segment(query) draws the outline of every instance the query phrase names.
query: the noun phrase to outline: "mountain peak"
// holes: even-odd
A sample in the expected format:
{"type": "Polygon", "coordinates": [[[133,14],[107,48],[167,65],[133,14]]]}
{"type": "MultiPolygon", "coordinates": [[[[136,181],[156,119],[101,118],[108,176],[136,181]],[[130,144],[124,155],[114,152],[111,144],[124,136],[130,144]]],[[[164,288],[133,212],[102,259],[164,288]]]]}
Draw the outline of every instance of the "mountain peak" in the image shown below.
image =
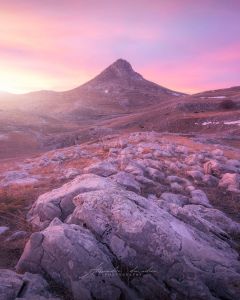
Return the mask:
{"type": "Polygon", "coordinates": [[[115,68],[120,69],[131,72],[133,71],[133,69],[131,65],[128,61],[125,60],[120,58],[121,59],[116,60],[110,67],[114,67],[115,68]]]}
{"type": "Polygon", "coordinates": [[[127,61],[121,58],[117,60],[108,67],[101,73],[97,76],[97,79],[102,80],[124,79],[130,79],[128,78],[140,80],[142,79],[142,76],[133,70],[131,64],[127,61]]]}
{"type": "MultiPolygon", "coordinates": [[[[137,73],[134,71],[131,65],[128,61],[125,60],[120,58],[120,59],[117,60],[106,69],[107,70],[111,69],[109,70],[116,71],[114,72],[118,74],[116,75],[129,76],[136,76],[137,73]]],[[[139,73],[138,75],[140,76],[139,73]]]]}
{"type": "Polygon", "coordinates": [[[124,107],[131,106],[143,106],[147,103],[152,104],[158,103],[160,98],[173,97],[181,96],[182,94],[166,88],[150,81],[146,80],[142,75],[138,73],[134,70],[129,62],[124,59],[119,58],[110,65],[99,74],[95,77],[83,85],[75,89],[74,90],[75,94],[80,88],[80,92],[83,90],[85,94],[90,95],[93,91],[94,97],[98,97],[95,93],[99,93],[99,98],[109,101],[110,99],[114,102],[119,104],[124,107]]]}

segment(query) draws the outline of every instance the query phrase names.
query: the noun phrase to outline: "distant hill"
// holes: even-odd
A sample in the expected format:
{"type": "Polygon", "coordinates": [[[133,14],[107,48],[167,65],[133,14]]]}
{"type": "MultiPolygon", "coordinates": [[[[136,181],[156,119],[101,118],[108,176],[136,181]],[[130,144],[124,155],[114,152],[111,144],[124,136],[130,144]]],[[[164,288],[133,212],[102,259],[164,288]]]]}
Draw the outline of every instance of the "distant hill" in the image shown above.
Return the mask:
{"type": "Polygon", "coordinates": [[[119,59],[90,81],[74,89],[63,92],[45,91],[33,92],[21,95],[13,95],[6,93],[0,93],[0,136],[1,144],[0,157],[11,157],[33,152],[63,147],[77,143],[88,142],[110,133],[125,132],[136,130],[146,130],[165,131],[192,134],[196,133],[228,135],[240,140],[240,87],[234,87],[226,89],[207,91],[193,95],[188,95],[168,89],[145,79],[139,73],[135,72],[130,64],[125,60],[119,59]]]}

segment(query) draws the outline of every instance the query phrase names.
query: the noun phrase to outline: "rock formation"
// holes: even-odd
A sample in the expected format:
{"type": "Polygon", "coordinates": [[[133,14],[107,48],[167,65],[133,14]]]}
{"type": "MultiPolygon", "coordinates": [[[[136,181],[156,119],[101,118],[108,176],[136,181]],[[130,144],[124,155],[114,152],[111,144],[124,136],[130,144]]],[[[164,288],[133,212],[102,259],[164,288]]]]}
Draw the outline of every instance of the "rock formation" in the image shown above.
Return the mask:
{"type": "MultiPolygon", "coordinates": [[[[219,186],[222,190],[234,186],[230,192],[239,195],[237,182],[240,172],[239,164],[231,162],[223,154],[204,152],[195,153],[190,148],[173,143],[168,142],[154,133],[140,134],[129,134],[127,143],[114,138],[103,146],[109,148],[109,155],[99,163],[94,162],[84,169],[85,174],[79,175],[59,188],[42,195],[36,200],[28,214],[28,220],[37,231],[32,234],[17,265],[17,271],[21,273],[28,272],[47,277],[66,289],[73,299],[228,299],[237,300],[240,296],[240,266],[236,243],[233,237],[240,236],[240,224],[213,206],[203,189],[207,186],[205,176],[214,182],[220,179],[219,186]],[[198,161],[192,164],[197,155],[198,161]],[[228,173],[231,167],[232,173],[228,173]]],[[[213,184],[212,189],[219,188],[213,184]]]]}

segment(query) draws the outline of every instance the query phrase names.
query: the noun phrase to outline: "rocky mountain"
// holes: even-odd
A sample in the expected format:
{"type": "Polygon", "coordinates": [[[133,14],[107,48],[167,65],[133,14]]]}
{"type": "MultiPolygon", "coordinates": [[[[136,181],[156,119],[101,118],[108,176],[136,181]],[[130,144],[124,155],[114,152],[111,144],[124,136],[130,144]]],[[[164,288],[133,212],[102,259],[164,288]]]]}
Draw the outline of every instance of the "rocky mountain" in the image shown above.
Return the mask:
{"type": "Polygon", "coordinates": [[[4,94],[0,95],[0,139],[2,142],[2,151],[0,148],[0,157],[24,155],[25,145],[28,145],[28,153],[50,149],[85,141],[100,134],[95,134],[95,129],[100,129],[101,133],[112,131],[113,129],[103,125],[102,122],[115,119],[122,116],[128,116],[135,112],[149,108],[149,106],[160,104],[172,98],[179,98],[182,94],[160,86],[145,79],[139,74],[135,72],[130,64],[126,60],[119,59],[111,65],[96,77],[85,84],[72,90],[64,92],[42,91],[19,95],[4,94]]]}
{"type": "Polygon", "coordinates": [[[129,110],[133,111],[141,107],[147,107],[152,104],[160,103],[163,100],[183,95],[182,93],[176,92],[160,86],[143,78],[142,76],[134,71],[132,67],[126,60],[119,59],[107,68],[97,76],[88,82],[72,90],[61,92],[45,91],[33,92],[21,95],[11,95],[11,94],[0,96],[0,107],[7,109],[13,110],[29,111],[46,115],[55,113],[56,114],[65,115],[76,112],[83,115],[88,111],[89,113],[99,111],[103,113],[108,114],[119,112],[124,112],[129,110]]]}
{"type": "Polygon", "coordinates": [[[160,86],[143,78],[140,74],[136,73],[128,62],[122,59],[119,59],[93,79],[82,86],[64,94],[73,99],[79,97],[79,95],[83,95],[84,99],[90,104],[95,105],[101,103],[101,105],[109,105],[114,103],[119,109],[135,111],[137,108],[146,107],[153,104],[158,104],[167,99],[183,95],[182,93],[176,92],[160,86]]]}

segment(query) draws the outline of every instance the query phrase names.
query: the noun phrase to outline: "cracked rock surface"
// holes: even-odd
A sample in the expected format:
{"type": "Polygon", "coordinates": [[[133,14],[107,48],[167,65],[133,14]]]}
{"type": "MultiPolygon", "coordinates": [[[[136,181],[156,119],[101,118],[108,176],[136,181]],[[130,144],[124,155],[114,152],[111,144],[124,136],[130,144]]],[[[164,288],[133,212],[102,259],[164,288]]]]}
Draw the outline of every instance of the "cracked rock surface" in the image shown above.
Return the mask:
{"type": "Polygon", "coordinates": [[[99,297],[102,299],[120,299],[121,294],[128,295],[130,300],[131,293],[128,289],[122,282],[117,274],[114,276],[101,277],[101,272],[105,270],[110,272],[114,270],[112,262],[112,256],[107,247],[100,243],[89,230],[77,225],[70,225],[62,223],[59,219],[55,218],[51,223],[44,231],[33,234],[26,246],[24,253],[17,266],[19,272],[30,270],[34,273],[46,273],[55,281],[59,284],[65,286],[71,293],[75,299],[94,299],[99,297]]]}
{"type": "MultiPolygon", "coordinates": [[[[32,235],[17,266],[17,270],[22,272],[27,271],[42,274],[46,273],[57,282],[70,290],[75,299],[120,299],[121,294],[130,299],[135,295],[142,299],[159,299],[159,293],[166,297],[172,297],[180,294],[182,298],[197,299],[207,299],[222,298],[237,299],[240,292],[238,284],[240,280],[240,265],[237,252],[232,249],[228,242],[230,238],[227,234],[235,231],[240,232],[239,224],[233,222],[219,211],[204,206],[187,204],[181,207],[184,202],[179,201],[174,203],[167,209],[156,200],[143,197],[135,193],[117,186],[98,190],[80,193],[71,200],[76,209],[67,217],[66,224],[55,218],[45,230],[32,235]],[[141,276],[133,276],[128,284],[122,276],[106,276],[107,272],[122,265],[129,270],[138,269],[141,276]],[[98,268],[106,272],[98,275],[98,268]],[[149,280],[154,287],[148,289],[149,280]],[[92,270],[96,270],[94,274],[89,274],[92,270]]],[[[180,196],[183,201],[188,200],[180,196]]]]}
{"type": "Polygon", "coordinates": [[[17,265],[17,271],[22,273],[27,272],[36,273],[51,279],[68,290],[73,299],[216,299],[236,300],[240,299],[240,265],[237,239],[240,235],[240,224],[213,205],[211,191],[217,193],[218,188],[238,198],[239,189],[238,180],[240,172],[238,160],[229,160],[220,149],[211,152],[203,151],[196,153],[187,147],[167,142],[152,135],[139,135],[130,134],[127,141],[114,140],[109,142],[109,155],[101,162],[89,166],[83,171],[89,173],[78,176],[61,187],[39,196],[28,214],[28,220],[38,231],[32,234],[17,265]]]}
{"type": "Polygon", "coordinates": [[[41,300],[60,300],[60,298],[55,297],[48,291],[49,287],[45,279],[41,276],[37,274],[26,273],[23,275],[18,274],[13,271],[5,269],[0,269],[0,300],[12,300],[19,299],[32,300],[36,299],[41,300]]]}

